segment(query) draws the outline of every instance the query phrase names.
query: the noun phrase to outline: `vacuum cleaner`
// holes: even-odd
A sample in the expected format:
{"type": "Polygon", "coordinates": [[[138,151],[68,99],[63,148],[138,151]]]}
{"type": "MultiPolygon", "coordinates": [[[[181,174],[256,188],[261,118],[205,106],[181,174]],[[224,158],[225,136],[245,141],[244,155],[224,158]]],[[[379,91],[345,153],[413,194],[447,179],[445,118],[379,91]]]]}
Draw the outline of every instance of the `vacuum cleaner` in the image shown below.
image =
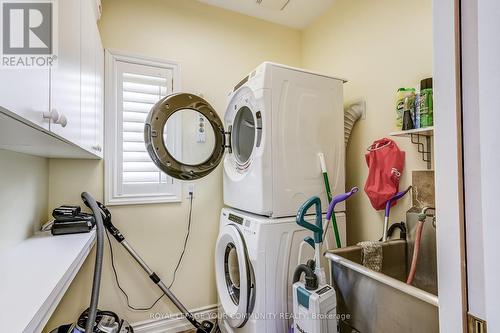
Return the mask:
{"type": "MultiPolygon", "coordinates": [[[[313,232],[313,237],[307,237],[303,240],[314,248],[314,260],[310,259],[307,263],[298,265],[294,272],[293,279],[293,315],[294,321],[293,332],[298,333],[322,333],[337,332],[336,295],[334,288],[326,283],[325,274],[321,266],[320,250],[322,245],[324,233],[321,200],[315,196],[305,202],[300,208],[297,214],[296,220],[297,224],[313,232]],[[315,225],[306,221],[305,216],[309,209],[314,206],[315,210],[315,225]],[[302,274],[306,275],[305,276],[304,282],[300,281],[302,274]]],[[[333,198],[327,211],[326,224],[331,219],[336,204],[345,200],[358,191],[358,187],[354,187],[351,191],[340,195],[333,198]]]]}
{"type": "Polygon", "coordinates": [[[101,203],[97,202],[88,192],[83,192],[81,196],[83,201],[93,212],[96,222],[96,232],[97,236],[96,247],[96,257],[94,271],[93,282],[90,306],[80,317],[76,323],[60,326],[50,333],[133,333],[133,329],[131,325],[111,311],[102,311],[97,308],[102,269],[105,231],[106,230],[115,238],[117,242],[123,246],[132,257],[147,274],[150,278],[172,302],[192,325],[196,329],[196,333],[216,333],[220,332],[217,322],[212,322],[207,320],[200,322],[187,309],[164,283],[160,278],[145,262],[126,240],[119,230],[112,224],[110,211],[101,203]]]}

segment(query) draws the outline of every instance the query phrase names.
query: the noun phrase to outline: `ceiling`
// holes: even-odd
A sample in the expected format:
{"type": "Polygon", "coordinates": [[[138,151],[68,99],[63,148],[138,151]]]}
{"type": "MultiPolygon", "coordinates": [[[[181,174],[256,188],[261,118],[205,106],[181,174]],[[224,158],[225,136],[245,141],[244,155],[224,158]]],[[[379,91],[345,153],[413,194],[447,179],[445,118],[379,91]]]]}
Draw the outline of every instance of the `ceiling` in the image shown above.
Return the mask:
{"type": "Polygon", "coordinates": [[[332,5],[335,0],[197,0],[200,2],[219,7],[240,13],[287,26],[300,29],[305,28],[325,11],[328,7],[332,5]]]}

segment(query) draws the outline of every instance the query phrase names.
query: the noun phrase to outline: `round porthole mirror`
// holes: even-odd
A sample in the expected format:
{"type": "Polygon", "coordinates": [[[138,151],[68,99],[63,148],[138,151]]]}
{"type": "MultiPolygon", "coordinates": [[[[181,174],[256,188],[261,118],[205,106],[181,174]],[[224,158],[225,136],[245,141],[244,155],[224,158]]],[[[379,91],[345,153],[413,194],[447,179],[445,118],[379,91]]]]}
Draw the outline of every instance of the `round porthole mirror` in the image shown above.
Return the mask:
{"type": "Polygon", "coordinates": [[[164,126],[163,132],[164,134],[163,138],[166,148],[171,154],[174,159],[180,163],[191,166],[200,164],[208,160],[211,156],[215,148],[215,132],[212,126],[200,112],[189,109],[181,109],[172,114],[167,120],[164,126]]]}
{"type": "Polygon", "coordinates": [[[226,143],[225,132],[221,121],[217,114],[210,104],[202,98],[192,94],[178,93],[167,96],[154,105],[146,120],[144,133],[147,152],[155,164],[168,175],[178,179],[187,180],[195,180],[205,176],[215,169],[222,159],[226,143]]]}

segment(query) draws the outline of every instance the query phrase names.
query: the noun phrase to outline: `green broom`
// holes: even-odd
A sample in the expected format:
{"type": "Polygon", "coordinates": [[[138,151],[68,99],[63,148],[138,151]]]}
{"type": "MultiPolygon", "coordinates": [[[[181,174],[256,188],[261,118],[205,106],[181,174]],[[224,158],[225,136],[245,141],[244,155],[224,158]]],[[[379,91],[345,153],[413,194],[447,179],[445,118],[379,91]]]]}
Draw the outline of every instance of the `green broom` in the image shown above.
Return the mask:
{"type": "MultiPolygon", "coordinates": [[[[324,154],[323,153],[319,153],[318,155],[324,180],[326,192],[328,200],[328,204],[330,204],[332,200],[332,195],[330,187],[328,175],[325,161],[324,154]]],[[[335,237],[336,243],[337,248],[341,248],[341,241],[335,214],[334,212],[331,216],[331,218],[332,224],[335,237]]]]}

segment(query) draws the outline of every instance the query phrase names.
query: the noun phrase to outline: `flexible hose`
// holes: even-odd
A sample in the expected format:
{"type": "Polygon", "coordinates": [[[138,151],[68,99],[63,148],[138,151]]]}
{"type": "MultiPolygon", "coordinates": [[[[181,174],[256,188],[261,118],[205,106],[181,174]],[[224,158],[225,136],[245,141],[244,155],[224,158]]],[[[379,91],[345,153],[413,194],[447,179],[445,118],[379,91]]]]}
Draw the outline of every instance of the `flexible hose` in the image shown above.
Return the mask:
{"type": "Polygon", "coordinates": [[[348,142],[352,131],[354,126],[358,120],[362,117],[366,109],[365,102],[361,100],[351,104],[344,108],[344,126],[345,146],[347,147],[348,142]]]}
{"type": "Polygon", "coordinates": [[[102,270],[104,243],[104,227],[102,217],[98,206],[94,198],[88,192],[83,192],[81,195],[83,201],[89,206],[95,216],[97,240],[96,241],[96,256],[94,270],[93,282],[90,305],[88,313],[88,318],[86,324],[85,333],[92,333],[94,324],[96,319],[99,294],[102,270]]]}
{"type": "Polygon", "coordinates": [[[302,274],[303,272],[305,275],[305,286],[307,290],[313,290],[317,289],[318,285],[318,282],[317,277],[314,273],[314,269],[315,263],[313,260],[309,260],[307,264],[301,264],[297,266],[294,272],[293,277],[293,283],[295,283],[299,281],[302,274]]]}
{"type": "Polygon", "coordinates": [[[301,264],[296,267],[296,268],[293,275],[293,283],[297,282],[299,281],[302,274],[303,272],[307,277],[311,277],[314,276],[314,272],[313,271],[310,267],[305,264],[301,264]]]}
{"type": "Polygon", "coordinates": [[[424,221],[419,221],[417,226],[416,235],[413,253],[411,266],[409,274],[406,283],[410,285],[411,285],[414,279],[416,272],[417,265],[419,253],[422,234],[424,223],[424,221]]]}

